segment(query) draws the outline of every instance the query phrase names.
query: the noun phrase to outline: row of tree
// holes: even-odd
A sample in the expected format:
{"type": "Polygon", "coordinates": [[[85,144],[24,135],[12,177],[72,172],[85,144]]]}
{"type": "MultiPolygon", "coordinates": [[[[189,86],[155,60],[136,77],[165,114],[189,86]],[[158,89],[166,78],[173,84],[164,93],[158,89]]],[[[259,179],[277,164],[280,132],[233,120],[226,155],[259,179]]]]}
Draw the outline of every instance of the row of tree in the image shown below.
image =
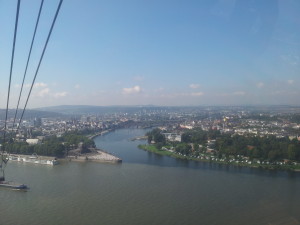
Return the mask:
{"type": "Polygon", "coordinates": [[[181,138],[182,142],[187,143],[193,143],[202,144],[202,145],[206,144],[208,139],[215,139],[221,136],[221,135],[220,131],[216,130],[213,130],[205,131],[200,128],[196,128],[191,130],[186,130],[181,136],[181,138]]]}
{"type": "Polygon", "coordinates": [[[85,136],[74,133],[67,133],[61,137],[52,136],[46,138],[39,144],[34,145],[30,145],[25,142],[12,142],[8,143],[4,146],[6,151],[13,154],[31,154],[35,153],[39,155],[61,157],[67,154],[70,150],[78,148],[79,143],[82,143],[82,148],[83,152],[88,150],[90,148],[94,148],[95,144],[93,140],[90,139],[85,136]]]}
{"type": "Polygon", "coordinates": [[[284,138],[276,138],[275,136],[261,137],[249,136],[249,137],[237,135],[233,136],[228,135],[224,135],[216,140],[216,148],[219,154],[231,155],[235,156],[240,155],[246,156],[257,159],[274,161],[278,160],[287,159],[300,161],[300,143],[297,139],[290,140],[288,137],[284,138]]]}
{"type": "Polygon", "coordinates": [[[235,158],[239,156],[245,156],[251,159],[256,159],[273,161],[286,159],[300,161],[300,142],[296,139],[291,140],[287,137],[283,138],[277,138],[274,136],[261,137],[253,136],[247,136],[223,134],[216,130],[204,131],[199,128],[183,132],[181,138],[182,142],[178,143],[174,142],[168,143],[165,138],[160,129],[157,128],[147,133],[149,143],[155,143],[156,147],[160,149],[163,146],[173,146],[175,151],[184,155],[199,155],[199,153],[208,151],[206,147],[209,140],[215,139],[214,144],[208,147],[214,150],[212,152],[220,158],[226,156],[224,157],[234,156],[235,158]]]}

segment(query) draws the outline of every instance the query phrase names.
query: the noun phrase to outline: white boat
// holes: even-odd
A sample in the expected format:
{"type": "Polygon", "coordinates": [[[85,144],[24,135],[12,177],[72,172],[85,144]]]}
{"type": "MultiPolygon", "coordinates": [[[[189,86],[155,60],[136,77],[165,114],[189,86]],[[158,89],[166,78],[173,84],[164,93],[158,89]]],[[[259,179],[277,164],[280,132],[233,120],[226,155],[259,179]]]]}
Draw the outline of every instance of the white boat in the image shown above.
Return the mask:
{"type": "Polygon", "coordinates": [[[13,155],[11,155],[10,157],[9,155],[9,160],[14,160],[14,161],[18,160],[18,157],[13,155]]]}
{"type": "Polygon", "coordinates": [[[19,156],[17,159],[17,161],[18,161],[22,162],[23,160],[24,159],[19,156]]]}
{"type": "Polygon", "coordinates": [[[58,163],[58,161],[56,160],[47,160],[46,164],[49,165],[57,165],[58,163]]]}
{"type": "Polygon", "coordinates": [[[37,159],[38,157],[38,155],[37,154],[33,154],[28,158],[31,159],[37,159]]]}

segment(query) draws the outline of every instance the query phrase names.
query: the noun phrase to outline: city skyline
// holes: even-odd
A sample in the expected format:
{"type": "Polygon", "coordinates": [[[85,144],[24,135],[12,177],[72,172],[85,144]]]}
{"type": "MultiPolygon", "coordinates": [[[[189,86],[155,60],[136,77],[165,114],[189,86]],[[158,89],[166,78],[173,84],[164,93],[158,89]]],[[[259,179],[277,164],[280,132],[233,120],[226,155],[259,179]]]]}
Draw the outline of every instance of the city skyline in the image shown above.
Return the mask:
{"type": "MultiPolygon", "coordinates": [[[[57,105],[160,105],[170,106],[175,105],[245,105],[266,104],[271,105],[284,104],[299,105],[300,65],[300,20],[297,13],[300,8],[300,2],[290,0],[286,1],[241,1],[237,0],[223,1],[125,1],[75,1],[65,0],[55,26],[30,99],[28,107],[32,108],[57,105]]],[[[13,75],[11,86],[11,103],[8,108],[15,108],[28,52],[40,1],[22,1],[21,5],[13,75]]],[[[16,5],[17,1],[4,1],[0,10],[0,47],[2,51],[0,58],[0,108],[6,107],[6,100],[16,5]]],[[[24,90],[27,94],[49,27],[59,1],[45,1],[40,24],[24,90]]],[[[24,105],[24,98],[20,107],[24,105]]]]}

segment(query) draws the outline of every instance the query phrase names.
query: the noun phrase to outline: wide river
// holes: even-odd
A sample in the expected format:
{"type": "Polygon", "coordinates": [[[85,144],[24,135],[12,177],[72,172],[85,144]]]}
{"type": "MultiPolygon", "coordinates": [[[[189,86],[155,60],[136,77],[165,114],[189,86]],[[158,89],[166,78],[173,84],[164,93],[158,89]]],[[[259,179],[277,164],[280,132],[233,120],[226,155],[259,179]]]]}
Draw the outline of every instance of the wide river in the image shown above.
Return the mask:
{"type": "Polygon", "coordinates": [[[66,162],[53,167],[49,166],[9,162],[6,171],[7,180],[12,180],[24,183],[30,186],[30,190],[26,192],[8,190],[0,187],[0,225],[70,225],[117,224],[140,225],[157,224],[161,225],[236,224],[300,224],[300,175],[295,173],[280,172],[220,165],[198,162],[190,162],[157,155],[138,149],[137,145],[145,141],[130,141],[130,138],[143,135],[146,130],[138,129],[123,129],[95,138],[97,146],[122,158],[124,163],[118,164],[110,164],[90,162],[66,162]]]}

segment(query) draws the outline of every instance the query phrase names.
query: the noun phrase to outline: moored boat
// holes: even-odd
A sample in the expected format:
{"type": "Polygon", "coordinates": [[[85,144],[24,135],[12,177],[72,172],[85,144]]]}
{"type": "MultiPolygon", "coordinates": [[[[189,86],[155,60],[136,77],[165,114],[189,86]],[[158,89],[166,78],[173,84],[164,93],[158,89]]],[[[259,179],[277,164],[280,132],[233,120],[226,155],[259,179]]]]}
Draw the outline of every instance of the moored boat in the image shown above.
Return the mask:
{"type": "Polygon", "coordinates": [[[46,163],[48,165],[57,165],[58,163],[58,161],[56,160],[47,160],[46,163]]]}
{"type": "Polygon", "coordinates": [[[23,184],[21,184],[9,181],[0,181],[0,187],[8,188],[16,190],[26,190],[28,189],[27,185],[23,184]]]}

